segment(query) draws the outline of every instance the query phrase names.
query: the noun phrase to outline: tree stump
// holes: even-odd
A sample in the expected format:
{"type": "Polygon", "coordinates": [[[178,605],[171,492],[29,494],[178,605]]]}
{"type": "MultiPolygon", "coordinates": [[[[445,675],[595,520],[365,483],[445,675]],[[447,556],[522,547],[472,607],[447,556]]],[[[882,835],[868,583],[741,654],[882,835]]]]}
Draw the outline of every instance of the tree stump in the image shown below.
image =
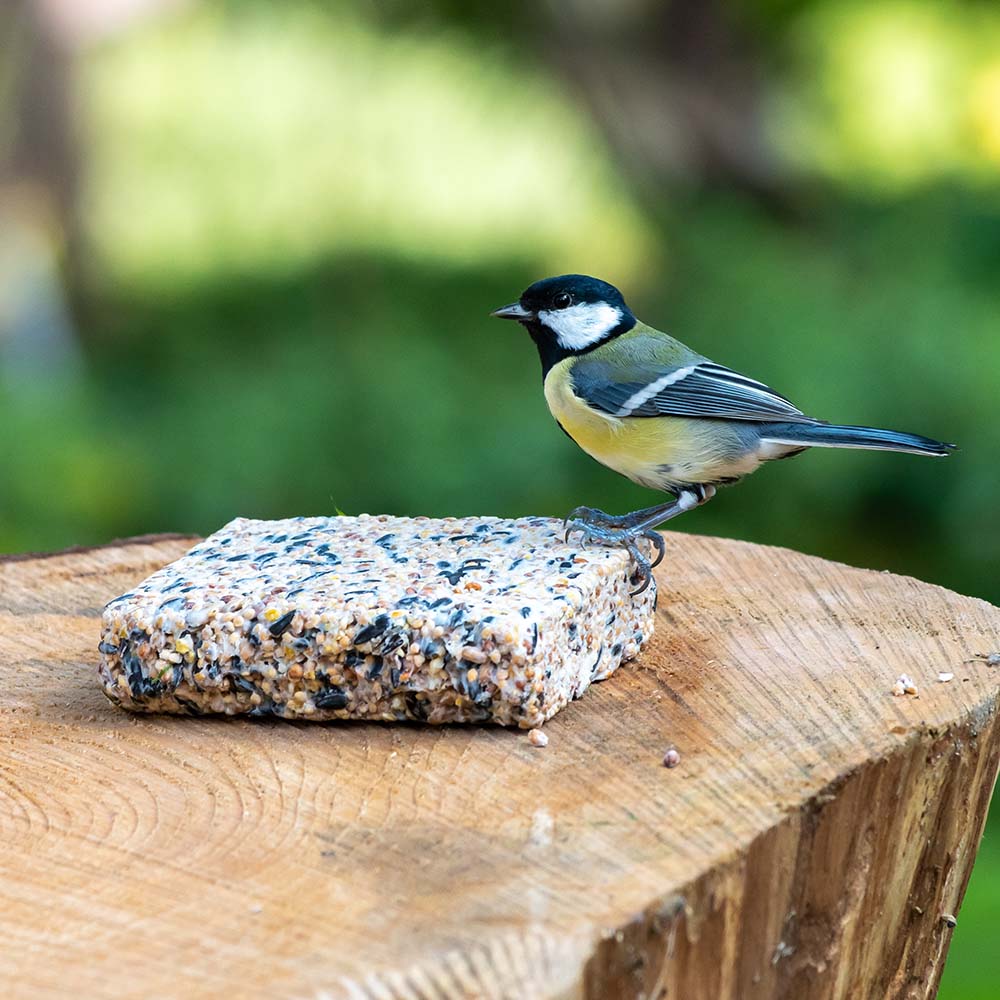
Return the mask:
{"type": "Polygon", "coordinates": [[[645,653],[545,725],[548,747],[535,747],[522,732],[464,726],[328,724],[127,715],[104,700],[96,678],[98,619],[103,604],[191,546],[191,538],[153,538],[0,563],[0,978],[5,996],[157,997],[508,998],[904,998],[933,996],[984,823],[1000,757],[999,670],[973,657],[1000,647],[1000,610],[915,580],[845,567],[785,550],[669,533],[655,636],[645,653]],[[900,673],[913,677],[918,695],[891,696],[900,673]],[[670,746],[681,756],[674,769],[662,764],[670,746]]]}

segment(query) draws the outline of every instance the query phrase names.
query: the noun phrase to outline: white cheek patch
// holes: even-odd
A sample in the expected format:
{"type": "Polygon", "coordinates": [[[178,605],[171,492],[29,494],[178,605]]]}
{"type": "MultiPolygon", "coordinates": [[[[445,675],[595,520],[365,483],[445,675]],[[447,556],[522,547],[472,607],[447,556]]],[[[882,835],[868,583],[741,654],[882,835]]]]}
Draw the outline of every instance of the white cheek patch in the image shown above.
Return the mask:
{"type": "Polygon", "coordinates": [[[602,340],[621,322],[623,312],[618,308],[602,302],[600,303],[580,303],[560,310],[543,310],[538,312],[538,319],[546,326],[555,333],[560,346],[568,350],[582,350],[602,340]]]}

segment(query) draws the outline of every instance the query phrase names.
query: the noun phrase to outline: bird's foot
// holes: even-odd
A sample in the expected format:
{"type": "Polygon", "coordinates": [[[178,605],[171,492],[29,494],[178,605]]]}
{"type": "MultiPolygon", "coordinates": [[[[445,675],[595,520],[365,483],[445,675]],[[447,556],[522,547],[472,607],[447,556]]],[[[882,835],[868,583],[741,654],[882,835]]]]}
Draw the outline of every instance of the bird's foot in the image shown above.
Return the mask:
{"type": "Polygon", "coordinates": [[[620,545],[629,552],[635,567],[631,582],[638,585],[631,595],[636,596],[647,590],[652,578],[652,571],[662,560],[665,554],[665,544],[661,535],[650,528],[628,527],[625,520],[592,508],[580,507],[571,512],[564,522],[566,541],[573,532],[581,532],[581,542],[584,546],[589,542],[598,542],[605,545],[620,545]],[[655,552],[655,558],[651,561],[641,549],[639,543],[641,539],[647,540],[655,552]]]}
{"type": "Polygon", "coordinates": [[[563,520],[563,525],[566,541],[573,530],[584,530],[585,526],[598,527],[605,529],[620,529],[624,527],[624,518],[619,515],[611,515],[599,509],[585,506],[579,506],[571,511],[563,520]]]}

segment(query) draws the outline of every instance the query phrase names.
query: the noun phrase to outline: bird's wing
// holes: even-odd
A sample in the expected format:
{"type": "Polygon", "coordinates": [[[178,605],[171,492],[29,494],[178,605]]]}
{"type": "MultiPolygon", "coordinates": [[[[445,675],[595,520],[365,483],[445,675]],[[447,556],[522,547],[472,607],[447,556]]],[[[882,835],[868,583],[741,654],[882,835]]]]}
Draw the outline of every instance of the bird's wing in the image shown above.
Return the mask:
{"type": "Polygon", "coordinates": [[[617,417],[647,417],[664,416],[705,417],[737,420],[815,423],[814,419],[805,415],[787,399],[764,384],[725,367],[696,356],[669,363],[660,363],[648,356],[612,358],[596,352],[578,357],[571,368],[575,394],[593,408],[617,417]]]}

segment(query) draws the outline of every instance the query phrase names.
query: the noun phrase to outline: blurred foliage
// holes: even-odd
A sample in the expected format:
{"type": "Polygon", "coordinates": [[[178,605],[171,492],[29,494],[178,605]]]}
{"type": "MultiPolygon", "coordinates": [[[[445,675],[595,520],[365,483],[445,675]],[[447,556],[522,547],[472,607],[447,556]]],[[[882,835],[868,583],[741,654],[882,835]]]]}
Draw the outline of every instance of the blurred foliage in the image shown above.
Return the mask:
{"type": "Polygon", "coordinates": [[[613,171],[597,129],[537,73],[519,67],[495,47],[485,49],[456,31],[423,29],[413,34],[386,35],[350,11],[297,5],[283,9],[205,7],[165,25],[159,22],[95,53],[84,73],[92,170],[86,220],[106,275],[148,288],[253,268],[292,272],[320,256],[391,253],[418,263],[524,262],[544,271],[555,266],[569,248],[596,268],[626,276],[651,263],[657,247],[622,182],[613,171]]]}
{"type": "MultiPolygon", "coordinates": [[[[914,575],[1000,603],[996,397],[1000,346],[1000,9],[985,3],[736,0],[724,6],[766,68],[766,130],[783,159],[789,211],[718,182],[633,187],[617,150],[530,32],[542,15],[534,5],[312,3],[235,0],[190,5],[87,50],[78,68],[80,126],[86,170],[81,214],[87,281],[75,297],[84,362],[14,369],[2,338],[7,300],[0,302],[0,425],[3,429],[0,550],[46,549],[154,530],[209,532],[237,514],[266,517],[333,512],[560,514],[580,502],[620,511],[652,503],[652,496],[592,462],[562,436],[545,409],[534,350],[525,334],[486,315],[542,274],[579,269],[622,284],[638,314],[721,361],[768,381],[821,417],[907,429],[957,441],[964,450],[944,463],[897,455],[820,451],[771,467],[676,524],[677,529],[730,535],[914,575]]],[[[992,999],[1000,966],[993,942],[1000,919],[1000,823],[993,821],[963,910],[940,996],[946,1000],[992,999]]],[[[20,285],[18,301],[42,301],[44,280],[20,285]]]]}
{"type": "Polygon", "coordinates": [[[775,118],[774,139],[794,161],[837,179],[893,191],[957,176],[995,188],[1000,161],[1000,7],[983,4],[931,4],[917,0],[893,0],[877,3],[853,0],[849,2],[817,4],[796,24],[790,49],[796,67],[775,118]]]}

